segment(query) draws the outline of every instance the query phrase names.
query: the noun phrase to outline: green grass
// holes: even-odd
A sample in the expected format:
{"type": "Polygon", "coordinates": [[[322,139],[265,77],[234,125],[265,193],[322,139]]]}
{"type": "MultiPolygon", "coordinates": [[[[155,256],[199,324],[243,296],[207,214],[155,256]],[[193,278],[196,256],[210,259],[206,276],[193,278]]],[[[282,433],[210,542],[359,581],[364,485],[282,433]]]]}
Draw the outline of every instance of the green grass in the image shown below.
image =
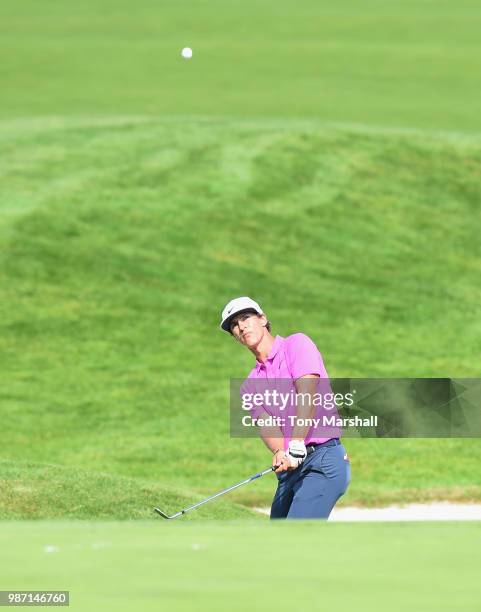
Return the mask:
{"type": "MultiPolygon", "coordinates": [[[[330,376],[477,376],[481,335],[479,274],[481,267],[479,200],[481,145],[477,137],[330,127],[315,122],[201,121],[146,119],[69,120],[2,122],[1,265],[0,269],[1,335],[2,458],[14,462],[47,463],[71,468],[70,483],[77,469],[135,478],[184,491],[186,495],[211,493],[261,469],[271,461],[259,440],[229,440],[228,407],[229,377],[242,377],[251,368],[251,356],[217,328],[220,308],[234,294],[252,294],[268,311],[275,333],[307,332],[319,344],[330,376]]],[[[478,473],[479,440],[346,440],[353,464],[353,482],[344,503],[370,504],[437,499],[481,500],[478,473]]],[[[238,502],[268,504],[275,484],[267,478],[233,495],[238,502]]],[[[58,506],[54,503],[44,516],[53,516],[58,506]]]]}
{"type": "MultiPolygon", "coordinates": [[[[160,520],[153,508],[158,507],[169,515],[202,500],[204,497],[149,481],[137,478],[120,477],[115,475],[47,464],[0,461],[0,519],[48,519],[52,518],[87,519],[94,517],[99,520],[112,519],[145,519],[160,520]]],[[[230,519],[247,518],[260,520],[262,517],[255,511],[236,504],[226,497],[184,516],[182,520],[201,519],[230,519]]]]}
{"type": "Polygon", "coordinates": [[[80,5],[72,1],[3,0],[0,9],[2,100],[0,114],[10,117],[141,114],[197,115],[272,118],[311,117],[332,121],[471,131],[481,129],[480,41],[481,11],[477,0],[402,2],[343,0],[335,5],[325,0],[301,0],[293,4],[284,0],[246,0],[241,4],[219,0],[166,2],[139,0],[134,7],[127,0],[87,0],[80,5]],[[180,51],[186,45],[193,47],[195,57],[190,61],[181,60],[180,51]]]}
{"type": "Polygon", "coordinates": [[[71,610],[130,610],[140,607],[144,610],[224,610],[269,609],[273,607],[295,607],[300,601],[314,609],[334,606],[339,612],[388,608],[394,612],[414,611],[433,612],[478,609],[481,592],[478,577],[481,554],[476,542],[480,536],[480,524],[322,524],[309,522],[274,524],[254,522],[194,523],[97,522],[11,522],[0,523],[0,544],[2,551],[2,589],[70,590],[71,610]],[[302,551],[302,559],[296,563],[285,561],[295,551],[302,551]]]}
{"type": "MultiPolygon", "coordinates": [[[[480,8],[475,1],[353,2],[248,0],[238,5],[217,0],[168,2],[5,0],[0,4],[0,421],[0,511],[1,589],[70,589],[73,610],[264,610],[281,607],[435,612],[478,609],[479,603],[479,523],[401,524],[272,523],[246,506],[269,505],[276,481],[271,474],[174,522],[163,521],[151,511],[156,504],[172,513],[269,465],[270,457],[258,439],[230,439],[228,417],[229,379],[245,376],[253,358],[218,330],[220,308],[235,295],[250,294],[265,307],[276,333],[306,332],[318,343],[331,377],[479,377],[481,234],[479,186],[481,178],[480,8]],[[195,51],[191,62],[180,59],[180,49],[189,44],[195,51]]],[[[436,500],[481,501],[478,440],[346,440],[354,478],[342,503],[368,506],[436,500]]]]}
{"type": "MultiPolygon", "coordinates": [[[[295,3],[249,0],[240,5],[222,2],[129,2],[5,1],[0,6],[1,67],[0,134],[0,389],[2,440],[0,451],[1,516],[52,518],[58,516],[132,518],[148,516],[153,496],[175,509],[260,470],[271,461],[258,440],[229,439],[228,378],[244,376],[252,364],[251,357],[217,329],[220,309],[233,295],[250,294],[266,308],[276,333],[306,332],[318,343],[331,377],[479,377],[481,234],[479,187],[481,159],[479,6],[473,0],[395,3],[346,0],[338,4],[309,0],[295,3]],[[180,49],[189,44],[195,51],[191,62],[180,59],[180,49]],[[120,516],[115,500],[124,500],[120,516]]],[[[479,440],[349,440],[345,441],[352,460],[353,482],[343,503],[369,505],[438,499],[480,501],[479,440]]],[[[241,509],[231,504],[268,505],[275,482],[266,478],[234,493],[224,504],[199,511],[198,517],[237,516],[241,509]]]]}

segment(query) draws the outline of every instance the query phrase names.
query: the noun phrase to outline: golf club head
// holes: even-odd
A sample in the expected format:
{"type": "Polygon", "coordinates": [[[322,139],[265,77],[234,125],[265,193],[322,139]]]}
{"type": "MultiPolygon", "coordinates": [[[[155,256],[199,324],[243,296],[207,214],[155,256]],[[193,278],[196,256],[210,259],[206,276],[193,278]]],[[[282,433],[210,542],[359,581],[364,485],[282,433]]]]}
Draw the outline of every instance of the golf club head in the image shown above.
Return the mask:
{"type": "Polygon", "coordinates": [[[169,520],[177,518],[179,516],[180,516],[185,513],[185,510],[183,510],[174,514],[170,516],[166,514],[158,508],[156,506],[154,509],[155,513],[156,512],[165,519],[169,520]]]}
{"type": "Polygon", "coordinates": [[[155,507],[154,510],[156,512],[165,519],[171,520],[169,519],[173,518],[169,516],[160,510],[159,508],[155,507]]]}

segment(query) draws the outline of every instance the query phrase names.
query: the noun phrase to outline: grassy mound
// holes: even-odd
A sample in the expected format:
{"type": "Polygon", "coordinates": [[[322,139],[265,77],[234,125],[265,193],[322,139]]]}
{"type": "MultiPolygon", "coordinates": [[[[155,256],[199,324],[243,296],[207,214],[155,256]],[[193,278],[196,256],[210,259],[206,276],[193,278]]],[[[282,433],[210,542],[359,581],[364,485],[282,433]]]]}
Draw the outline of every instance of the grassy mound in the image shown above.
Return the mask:
{"type": "MultiPolygon", "coordinates": [[[[208,494],[268,466],[271,460],[258,440],[230,440],[228,418],[229,377],[243,377],[251,366],[251,357],[217,329],[220,307],[235,294],[253,295],[267,310],[276,333],[306,332],[318,343],[330,376],[477,376],[481,329],[479,318],[481,260],[479,198],[481,143],[475,138],[321,126],[315,122],[165,121],[153,118],[88,120],[61,119],[48,122],[1,123],[2,191],[0,214],[0,254],[2,458],[15,462],[41,462],[155,482],[208,494]]],[[[481,499],[474,457],[479,453],[479,441],[347,440],[353,459],[353,482],[345,503],[372,503],[435,497],[481,499]]],[[[241,490],[233,499],[267,504],[274,484],[266,479],[254,490],[241,490]]]]}
{"type": "MultiPolygon", "coordinates": [[[[162,521],[163,519],[153,512],[153,507],[158,506],[167,513],[171,514],[201,500],[201,496],[139,479],[122,477],[74,468],[55,465],[0,461],[0,519],[58,519],[62,518],[75,519],[152,519],[162,521]]],[[[260,518],[256,512],[230,502],[225,498],[221,500],[216,500],[182,517],[182,520],[201,519],[215,519],[260,518]]]]}

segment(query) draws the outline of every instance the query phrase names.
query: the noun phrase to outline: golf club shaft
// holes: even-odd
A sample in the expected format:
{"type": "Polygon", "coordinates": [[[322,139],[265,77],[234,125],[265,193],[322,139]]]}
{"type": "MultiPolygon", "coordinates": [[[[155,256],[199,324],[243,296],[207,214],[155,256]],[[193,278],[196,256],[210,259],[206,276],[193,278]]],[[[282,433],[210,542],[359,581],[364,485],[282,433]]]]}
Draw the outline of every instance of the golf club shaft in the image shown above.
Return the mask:
{"type": "Polygon", "coordinates": [[[183,513],[187,512],[200,506],[235,489],[256,479],[264,475],[273,471],[272,467],[258,473],[251,477],[244,480],[209,497],[183,510],[183,513]]]}
{"type": "Polygon", "coordinates": [[[268,473],[272,472],[275,468],[272,466],[254,475],[219,492],[205,499],[182,510],[169,517],[160,512],[164,518],[175,518],[209,502],[210,501],[227,493],[241,486],[250,482],[267,474],[268,473]]]}

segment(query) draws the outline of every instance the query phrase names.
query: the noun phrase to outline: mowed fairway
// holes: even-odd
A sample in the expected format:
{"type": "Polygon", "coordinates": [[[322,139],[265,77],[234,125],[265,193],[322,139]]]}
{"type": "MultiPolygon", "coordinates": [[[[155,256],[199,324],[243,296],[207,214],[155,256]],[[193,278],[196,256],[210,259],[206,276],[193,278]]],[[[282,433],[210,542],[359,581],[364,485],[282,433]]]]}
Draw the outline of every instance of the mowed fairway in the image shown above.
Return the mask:
{"type": "Polygon", "coordinates": [[[1,72],[2,82],[0,113],[7,117],[142,114],[197,115],[247,117],[313,117],[324,120],[382,125],[470,131],[481,129],[480,39],[481,13],[477,0],[397,2],[344,0],[335,4],[326,0],[246,0],[242,3],[187,0],[158,2],[153,0],[103,0],[67,1],[3,0],[0,7],[1,72]],[[191,61],[181,60],[180,52],[183,46],[192,46],[195,55],[191,61]]]}
{"type": "Polygon", "coordinates": [[[405,612],[473,611],[479,609],[481,591],[478,577],[481,553],[476,543],[481,535],[481,524],[341,525],[312,523],[278,524],[242,522],[173,524],[159,519],[159,523],[63,522],[6,522],[0,525],[0,546],[2,550],[2,588],[70,590],[71,610],[130,611],[136,609],[148,610],[203,611],[288,609],[299,604],[314,610],[333,604],[338,612],[385,610],[405,612]]]}

